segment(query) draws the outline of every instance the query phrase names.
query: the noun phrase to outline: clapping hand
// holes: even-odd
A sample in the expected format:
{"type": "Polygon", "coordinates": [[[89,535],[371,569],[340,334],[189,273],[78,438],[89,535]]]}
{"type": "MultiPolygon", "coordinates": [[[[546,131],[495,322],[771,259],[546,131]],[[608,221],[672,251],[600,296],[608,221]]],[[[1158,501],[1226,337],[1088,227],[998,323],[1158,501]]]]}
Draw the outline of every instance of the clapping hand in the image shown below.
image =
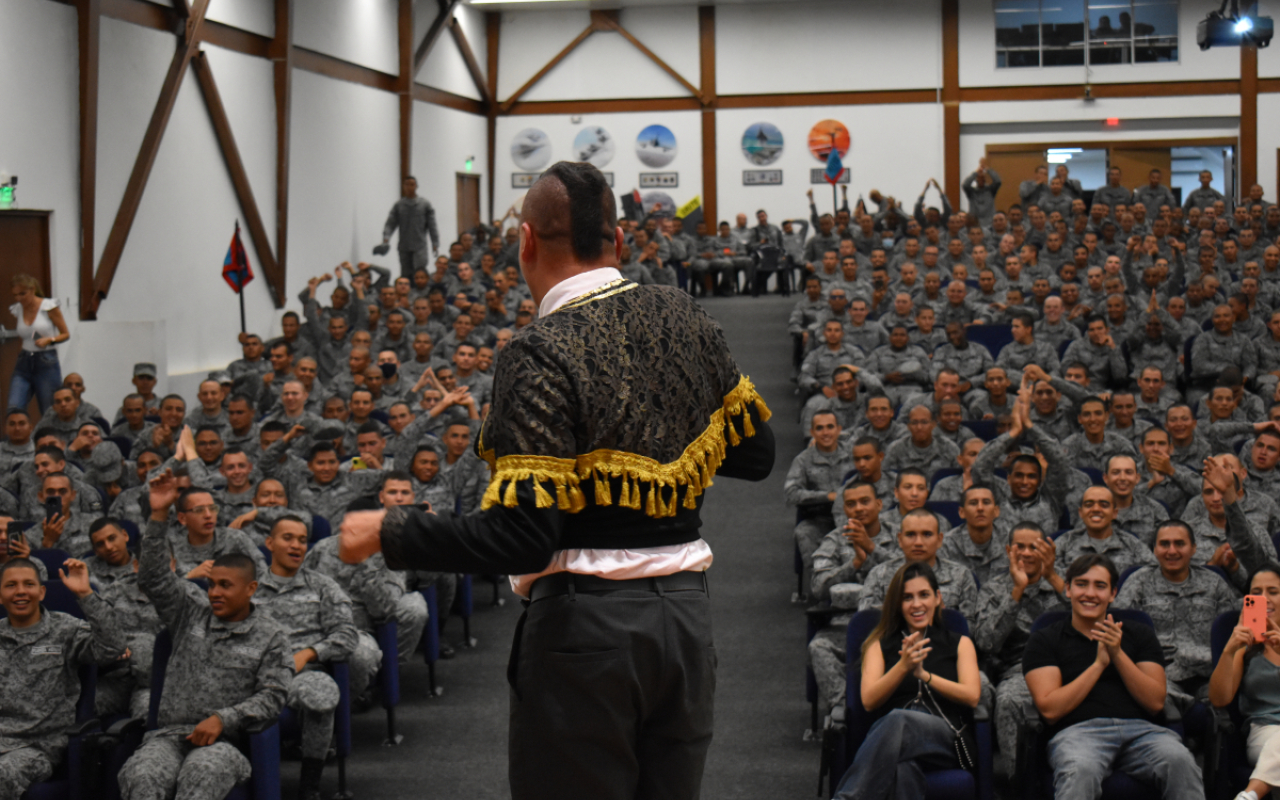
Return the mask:
{"type": "Polygon", "coordinates": [[[1103,661],[1103,652],[1105,652],[1105,665],[1118,658],[1122,639],[1122,631],[1123,623],[1115,622],[1112,615],[1108,614],[1105,620],[1098,622],[1089,634],[1089,638],[1096,640],[1103,649],[1099,656],[1099,660],[1103,661]]]}
{"type": "Polygon", "coordinates": [[[925,671],[923,665],[932,648],[928,646],[931,640],[925,637],[923,632],[915,632],[905,637],[900,652],[901,662],[907,666],[913,675],[921,680],[925,680],[925,671]]]}

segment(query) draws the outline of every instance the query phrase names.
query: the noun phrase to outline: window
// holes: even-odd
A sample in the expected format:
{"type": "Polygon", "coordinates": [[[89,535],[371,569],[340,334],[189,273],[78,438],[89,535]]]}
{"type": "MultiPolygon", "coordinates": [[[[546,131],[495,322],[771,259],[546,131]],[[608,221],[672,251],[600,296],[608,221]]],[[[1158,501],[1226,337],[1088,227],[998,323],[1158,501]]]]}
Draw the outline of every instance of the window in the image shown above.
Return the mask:
{"type": "Polygon", "coordinates": [[[997,64],[999,68],[1099,65],[1178,61],[1178,7],[1177,0],[995,0],[997,64]]]}

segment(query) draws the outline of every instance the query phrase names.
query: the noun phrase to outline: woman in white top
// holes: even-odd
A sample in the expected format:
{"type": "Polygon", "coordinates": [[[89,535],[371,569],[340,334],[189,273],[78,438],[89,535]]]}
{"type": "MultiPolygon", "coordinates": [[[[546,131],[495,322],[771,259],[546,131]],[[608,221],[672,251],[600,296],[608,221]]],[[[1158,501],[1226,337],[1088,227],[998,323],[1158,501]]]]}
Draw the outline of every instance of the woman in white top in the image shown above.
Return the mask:
{"type": "Polygon", "coordinates": [[[56,345],[69,339],[68,327],[55,299],[44,298],[40,282],[27,274],[17,274],[10,280],[15,303],[8,308],[17,321],[16,336],[22,340],[22,351],[11,378],[8,397],[9,408],[25,409],[33,395],[37,398],[42,416],[51,405],[54,392],[61,387],[62,379],[56,345]]]}

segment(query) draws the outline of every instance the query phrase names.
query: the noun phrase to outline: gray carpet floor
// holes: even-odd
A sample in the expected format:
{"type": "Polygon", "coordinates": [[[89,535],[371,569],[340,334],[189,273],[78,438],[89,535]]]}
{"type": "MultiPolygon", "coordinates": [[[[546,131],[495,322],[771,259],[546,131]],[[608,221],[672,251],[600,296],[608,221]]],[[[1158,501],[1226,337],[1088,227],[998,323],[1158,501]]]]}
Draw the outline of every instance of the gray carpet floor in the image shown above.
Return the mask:
{"type": "MultiPolygon", "coordinates": [[[[804,697],[804,616],[789,600],[795,587],[792,538],[793,514],[784,504],[782,487],[789,464],[800,448],[786,321],[795,297],[710,299],[705,307],[723,326],[741,371],[751,377],[773,411],[779,453],[772,476],[761,484],[718,479],[703,508],[704,534],[715,552],[715,564],[709,574],[719,661],[715,734],[703,785],[704,798],[812,798],[816,787],[819,747],[802,739],[810,715],[804,697]]],[[[443,695],[429,697],[427,670],[420,660],[405,668],[397,724],[405,740],[397,747],[384,746],[386,719],[379,706],[355,718],[355,748],[347,770],[350,789],[359,800],[410,798],[509,798],[505,766],[508,696],[505,673],[507,655],[520,606],[504,585],[502,606],[492,606],[492,586],[477,581],[472,634],[478,641],[475,648],[459,648],[456,658],[438,663],[436,673],[443,695]]],[[[295,762],[284,764],[285,797],[291,797],[299,766],[295,762]]],[[[458,645],[462,638],[461,619],[450,618],[443,638],[458,645]]],[[[336,787],[336,767],[326,770],[325,791],[336,787]]]]}

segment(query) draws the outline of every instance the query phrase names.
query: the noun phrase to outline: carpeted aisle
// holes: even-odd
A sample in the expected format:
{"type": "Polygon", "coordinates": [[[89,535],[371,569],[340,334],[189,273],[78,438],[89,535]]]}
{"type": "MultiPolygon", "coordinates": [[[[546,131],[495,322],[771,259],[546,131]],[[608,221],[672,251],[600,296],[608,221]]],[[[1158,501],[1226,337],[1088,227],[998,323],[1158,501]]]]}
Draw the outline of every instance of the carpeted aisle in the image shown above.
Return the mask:
{"type": "MultiPolygon", "coordinates": [[[[703,508],[704,534],[717,555],[710,576],[719,663],[715,734],[703,786],[703,798],[813,798],[819,757],[818,745],[801,740],[809,719],[804,694],[804,615],[789,602],[796,580],[792,567],[793,513],[784,504],[782,488],[788,466],[801,446],[796,427],[797,408],[790,376],[790,344],[785,322],[796,297],[711,299],[705,307],[722,324],[741,370],[752,378],[774,413],[773,428],[778,440],[778,459],[772,476],[760,484],[718,479],[703,508]]],[[[490,585],[477,582],[472,634],[480,641],[476,649],[459,649],[456,659],[438,663],[437,680],[446,690],[440,698],[428,697],[426,669],[419,658],[402,672],[402,700],[397,721],[405,742],[397,747],[382,747],[387,722],[380,706],[355,718],[355,752],[348,765],[349,789],[361,800],[509,798],[506,774],[507,710],[506,659],[520,605],[504,587],[505,606],[492,607],[490,585]]],[[[284,764],[285,796],[292,796],[298,773],[297,761],[284,764]]],[[[457,643],[462,638],[460,619],[448,621],[444,639],[457,643]]],[[[336,766],[326,770],[325,792],[336,788],[336,766]]]]}

